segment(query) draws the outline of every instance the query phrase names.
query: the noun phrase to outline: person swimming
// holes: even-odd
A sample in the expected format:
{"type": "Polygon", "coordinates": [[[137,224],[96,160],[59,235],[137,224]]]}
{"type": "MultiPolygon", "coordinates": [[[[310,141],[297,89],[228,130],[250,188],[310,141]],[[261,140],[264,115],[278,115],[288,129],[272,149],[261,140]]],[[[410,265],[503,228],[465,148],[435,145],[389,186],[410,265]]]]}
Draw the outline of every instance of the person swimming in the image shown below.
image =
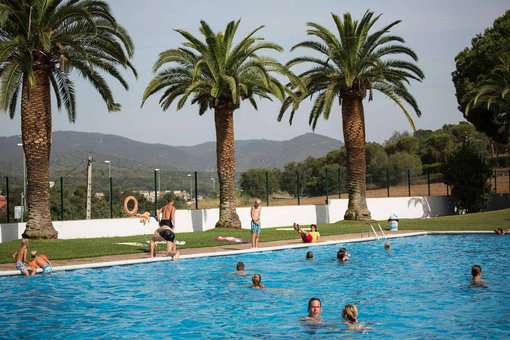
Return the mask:
{"type": "Polygon", "coordinates": [[[337,259],[341,262],[347,262],[349,260],[350,256],[346,248],[340,248],[338,252],[337,253],[337,259]]]}
{"type": "Polygon", "coordinates": [[[321,321],[322,304],[320,299],[316,297],[313,297],[309,299],[308,304],[308,314],[307,316],[302,318],[301,320],[303,321],[307,321],[320,323],[321,321]]]}
{"type": "Polygon", "coordinates": [[[247,273],[245,271],[245,264],[241,261],[239,261],[236,265],[236,270],[235,274],[243,276],[247,275],[247,273]]]}
{"type": "Polygon", "coordinates": [[[471,281],[471,286],[482,287],[486,287],[485,283],[482,279],[482,269],[480,265],[473,265],[471,269],[472,278],[471,281]]]}
{"type": "Polygon", "coordinates": [[[342,312],[342,317],[344,321],[344,323],[350,328],[348,329],[354,330],[361,331],[369,329],[358,321],[358,309],[356,305],[354,304],[346,304],[343,309],[342,312]]]}
{"type": "Polygon", "coordinates": [[[266,286],[261,283],[262,279],[260,274],[254,274],[252,277],[252,284],[251,288],[255,288],[259,289],[262,288],[266,288],[264,287],[266,286]]]}
{"type": "Polygon", "coordinates": [[[307,251],[306,255],[305,256],[306,259],[313,259],[314,257],[314,255],[312,251],[307,251]]]}

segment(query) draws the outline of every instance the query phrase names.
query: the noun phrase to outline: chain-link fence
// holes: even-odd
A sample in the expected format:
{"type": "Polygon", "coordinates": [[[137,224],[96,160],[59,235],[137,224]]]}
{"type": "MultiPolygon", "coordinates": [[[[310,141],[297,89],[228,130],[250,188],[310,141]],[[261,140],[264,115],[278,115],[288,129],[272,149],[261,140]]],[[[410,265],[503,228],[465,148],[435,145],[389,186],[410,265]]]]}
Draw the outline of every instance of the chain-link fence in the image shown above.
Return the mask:
{"type": "MultiPolygon", "coordinates": [[[[113,218],[127,216],[123,205],[126,197],[133,196],[138,200],[138,213],[149,212],[154,215],[156,209],[164,204],[169,196],[173,197],[177,209],[218,208],[219,183],[216,171],[177,171],[161,169],[149,169],[143,172],[115,174],[115,169],[102,167],[92,171],[90,191],[90,218],[113,218]]],[[[255,197],[261,199],[265,205],[325,204],[332,198],[347,198],[347,177],[345,167],[329,166],[316,173],[298,170],[293,173],[282,173],[278,170],[261,170],[255,173],[239,173],[236,177],[237,206],[248,206],[252,204],[255,197]]],[[[450,195],[450,189],[443,181],[443,174],[429,170],[417,174],[410,170],[396,173],[384,172],[366,177],[367,197],[438,196],[450,195]]],[[[52,220],[74,220],[87,218],[87,173],[81,175],[55,176],[51,177],[49,185],[52,220]]],[[[0,222],[12,222],[26,219],[26,210],[23,215],[21,208],[24,204],[24,176],[19,176],[2,177],[0,190],[6,199],[7,206],[0,211],[0,222]]],[[[490,181],[492,191],[496,193],[510,193],[510,169],[496,169],[490,181]]]]}

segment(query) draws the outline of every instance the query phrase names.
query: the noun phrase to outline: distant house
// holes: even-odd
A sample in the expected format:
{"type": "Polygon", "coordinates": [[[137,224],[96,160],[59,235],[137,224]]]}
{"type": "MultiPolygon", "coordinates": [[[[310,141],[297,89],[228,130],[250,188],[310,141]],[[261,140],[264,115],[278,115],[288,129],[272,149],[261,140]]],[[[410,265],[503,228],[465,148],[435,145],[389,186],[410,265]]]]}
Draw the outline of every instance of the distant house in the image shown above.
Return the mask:
{"type": "Polygon", "coordinates": [[[102,192],[96,192],[95,195],[96,198],[99,199],[103,199],[105,198],[105,194],[102,192]]]}

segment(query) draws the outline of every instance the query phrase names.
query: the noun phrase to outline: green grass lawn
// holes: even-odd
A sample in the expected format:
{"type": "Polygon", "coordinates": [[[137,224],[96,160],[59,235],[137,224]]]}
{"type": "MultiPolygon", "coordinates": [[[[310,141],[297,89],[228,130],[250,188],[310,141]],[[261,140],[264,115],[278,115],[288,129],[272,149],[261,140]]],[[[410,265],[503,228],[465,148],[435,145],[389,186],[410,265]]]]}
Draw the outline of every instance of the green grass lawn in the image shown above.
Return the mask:
{"type": "MultiPolygon", "coordinates": [[[[48,254],[51,259],[66,259],[137,253],[145,252],[144,247],[137,247],[115,244],[121,242],[139,242],[143,243],[151,238],[151,235],[137,235],[139,236],[64,240],[31,240],[28,248],[48,254]]],[[[426,219],[401,219],[399,230],[423,230],[427,231],[458,230],[492,230],[497,227],[510,228],[510,209],[456,216],[449,216],[426,219]]],[[[178,248],[195,248],[213,246],[219,246],[227,243],[214,240],[215,236],[232,236],[250,240],[250,230],[216,229],[204,232],[184,233],[177,233],[177,240],[186,241],[186,245],[178,248]]],[[[368,225],[363,222],[341,221],[336,223],[319,225],[319,230],[322,236],[364,232],[370,231],[368,225]]],[[[293,231],[283,231],[276,228],[263,229],[261,237],[262,242],[296,239],[298,235],[293,231]]],[[[0,244],[0,263],[6,263],[13,262],[11,255],[19,245],[19,241],[11,241],[0,244]]],[[[387,225],[386,221],[380,221],[382,227],[387,225]]]]}

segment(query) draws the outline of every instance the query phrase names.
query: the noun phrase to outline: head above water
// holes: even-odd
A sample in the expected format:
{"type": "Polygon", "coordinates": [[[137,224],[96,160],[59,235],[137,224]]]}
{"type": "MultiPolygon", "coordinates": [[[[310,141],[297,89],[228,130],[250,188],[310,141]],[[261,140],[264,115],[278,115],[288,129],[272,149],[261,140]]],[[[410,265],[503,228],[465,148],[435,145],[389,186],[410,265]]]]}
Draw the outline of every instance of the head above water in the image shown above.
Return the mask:
{"type": "Polygon", "coordinates": [[[239,271],[244,271],[245,269],[245,264],[241,261],[237,263],[236,266],[236,270],[239,271]]]}
{"type": "Polygon", "coordinates": [[[337,253],[337,259],[343,261],[347,261],[348,257],[348,252],[346,248],[340,248],[337,253]]]}
{"type": "Polygon", "coordinates": [[[321,301],[319,298],[313,297],[308,301],[308,316],[311,317],[317,318],[320,317],[322,306],[321,301]]]}
{"type": "Polygon", "coordinates": [[[471,269],[471,273],[473,277],[476,277],[481,275],[482,271],[482,270],[481,266],[477,265],[473,265],[471,269]]]}
{"type": "Polygon", "coordinates": [[[252,282],[254,286],[258,286],[262,283],[261,282],[262,279],[260,274],[254,274],[252,277],[252,282]]]}
{"type": "Polygon", "coordinates": [[[345,305],[342,312],[342,316],[346,322],[353,323],[357,322],[358,320],[358,310],[356,305],[354,304],[348,304],[346,305],[345,305]]]}
{"type": "Polygon", "coordinates": [[[314,255],[312,251],[307,251],[306,256],[305,255],[306,259],[313,259],[314,257],[314,255]]]}

